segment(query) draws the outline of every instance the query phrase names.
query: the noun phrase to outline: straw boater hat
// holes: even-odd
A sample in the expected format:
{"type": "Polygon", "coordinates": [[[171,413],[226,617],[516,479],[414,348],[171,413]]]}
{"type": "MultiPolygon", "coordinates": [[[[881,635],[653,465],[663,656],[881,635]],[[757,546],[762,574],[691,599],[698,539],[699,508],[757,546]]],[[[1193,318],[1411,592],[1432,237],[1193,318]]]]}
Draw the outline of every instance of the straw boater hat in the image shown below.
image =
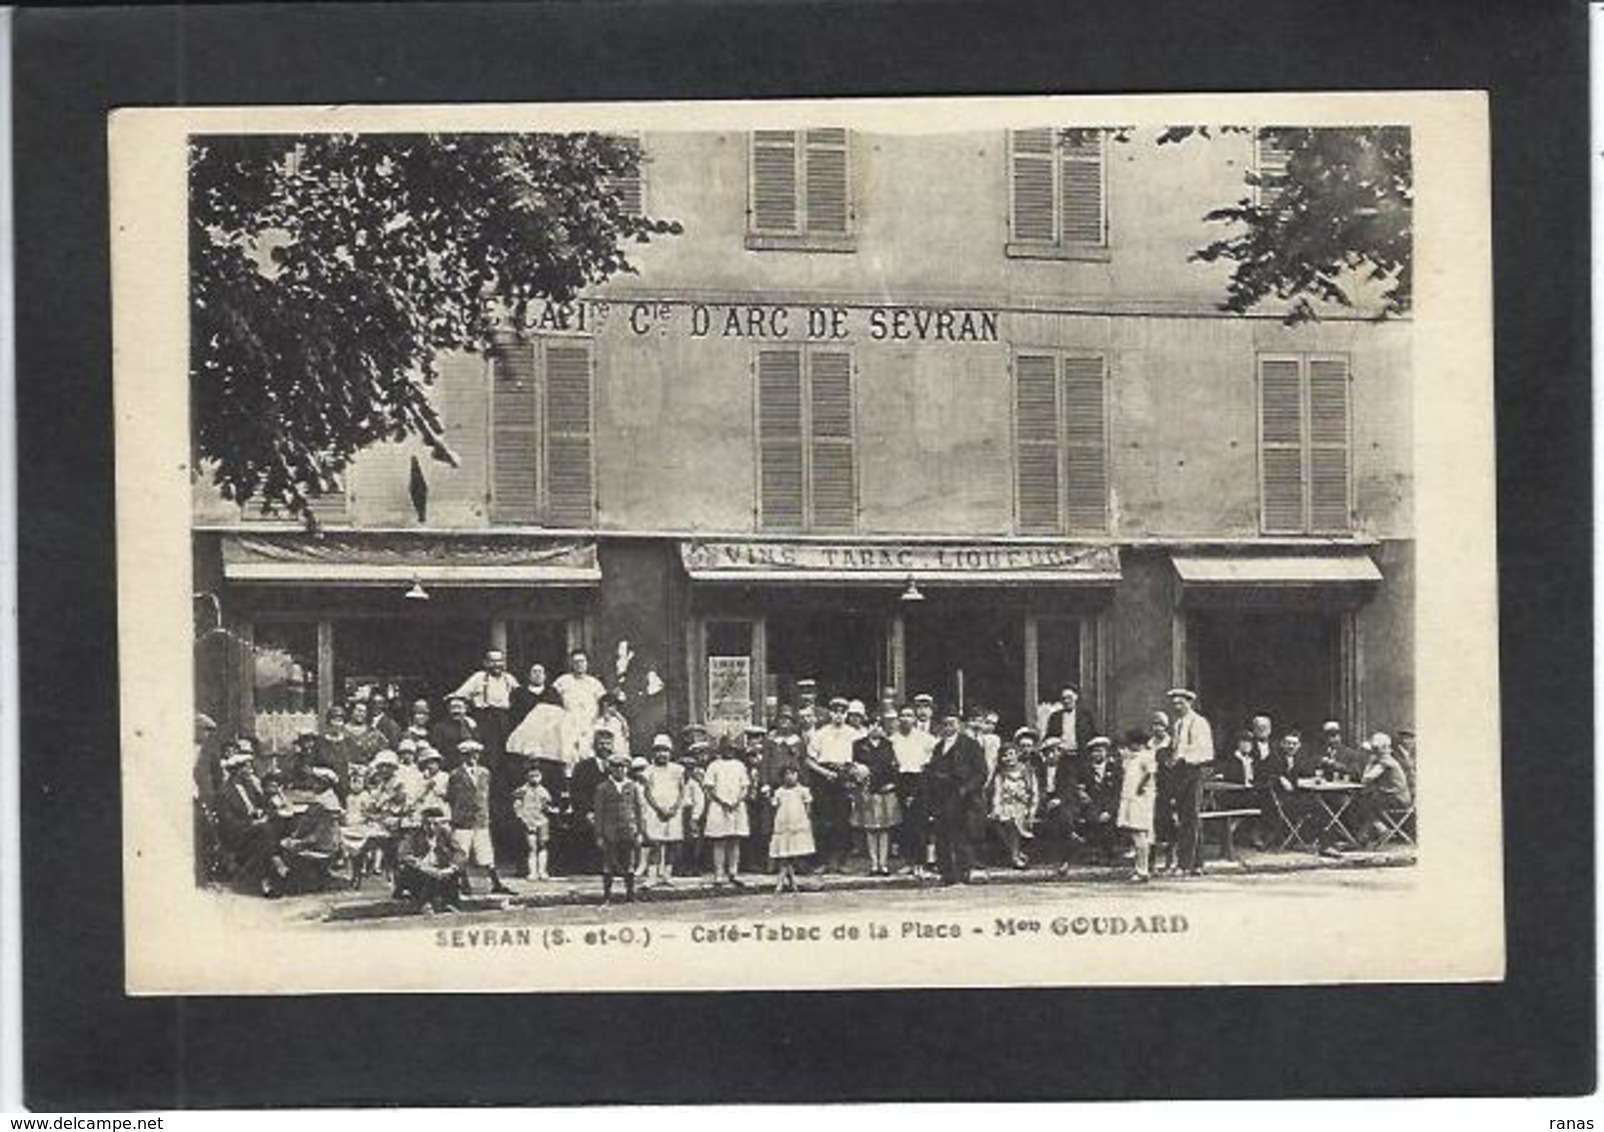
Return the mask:
{"type": "Polygon", "coordinates": [[[934,702],[933,696],[928,693],[919,693],[913,696],[912,701],[913,705],[926,706],[933,706],[934,702]]]}
{"type": "Polygon", "coordinates": [[[608,756],[607,762],[609,766],[621,764],[627,767],[631,764],[629,756],[621,752],[614,752],[608,756]]]}
{"type": "Polygon", "coordinates": [[[847,704],[847,713],[849,716],[855,714],[861,716],[866,716],[867,712],[863,701],[856,699],[852,699],[847,704]]]}
{"type": "Polygon", "coordinates": [[[673,740],[667,733],[657,733],[652,740],[652,750],[662,749],[673,750],[673,740]]]}
{"type": "Polygon", "coordinates": [[[480,752],[484,750],[484,745],[480,742],[471,738],[462,740],[457,745],[457,750],[462,753],[471,752],[480,752]]]}
{"type": "Polygon", "coordinates": [[[423,744],[418,746],[416,760],[420,764],[431,761],[438,762],[443,761],[443,756],[437,749],[430,745],[423,744]]]}
{"type": "Polygon", "coordinates": [[[1099,735],[1090,739],[1087,745],[1088,750],[1100,747],[1107,749],[1112,747],[1112,743],[1109,737],[1099,735]]]}
{"type": "Polygon", "coordinates": [[[1014,732],[1013,737],[1016,742],[1027,737],[1033,740],[1039,738],[1038,734],[1035,729],[1028,726],[1021,726],[1014,732]]]}
{"type": "Polygon", "coordinates": [[[630,765],[632,770],[644,770],[648,768],[649,764],[648,760],[643,757],[636,757],[630,760],[630,765]]]}
{"type": "Polygon", "coordinates": [[[394,768],[399,766],[399,759],[391,750],[380,750],[369,763],[369,770],[373,770],[383,766],[394,768]]]}
{"type": "Polygon", "coordinates": [[[1192,689],[1181,687],[1177,687],[1169,690],[1166,694],[1166,698],[1171,699],[1179,697],[1191,701],[1195,702],[1198,698],[1196,693],[1192,689]]]}
{"type": "Polygon", "coordinates": [[[830,698],[828,702],[828,707],[833,710],[850,710],[850,702],[846,697],[837,695],[830,698]]]}

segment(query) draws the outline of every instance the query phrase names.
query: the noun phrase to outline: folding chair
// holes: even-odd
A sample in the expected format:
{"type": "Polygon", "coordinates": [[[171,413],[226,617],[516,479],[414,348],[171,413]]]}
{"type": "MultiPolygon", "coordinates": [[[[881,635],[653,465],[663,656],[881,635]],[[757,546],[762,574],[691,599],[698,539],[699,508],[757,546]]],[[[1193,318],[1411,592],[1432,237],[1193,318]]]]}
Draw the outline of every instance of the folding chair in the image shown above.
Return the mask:
{"type": "Polygon", "coordinates": [[[1405,810],[1381,810],[1378,817],[1385,829],[1375,842],[1374,848],[1381,849],[1395,842],[1412,846],[1416,846],[1416,833],[1415,808],[1412,804],[1405,810]]]}
{"type": "Polygon", "coordinates": [[[1318,840],[1310,838],[1304,830],[1312,823],[1317,823],[1321,815],[1315,807],[1296,807],[1290,813],[1285,804],[1286,797],[1281,791],[1271,790],[1270,795],[1273,813],[1279,825],[1280,839],[1273,844],[1279,849],[1295,848],[1311,852],[1319,851],[1318,840]]]}

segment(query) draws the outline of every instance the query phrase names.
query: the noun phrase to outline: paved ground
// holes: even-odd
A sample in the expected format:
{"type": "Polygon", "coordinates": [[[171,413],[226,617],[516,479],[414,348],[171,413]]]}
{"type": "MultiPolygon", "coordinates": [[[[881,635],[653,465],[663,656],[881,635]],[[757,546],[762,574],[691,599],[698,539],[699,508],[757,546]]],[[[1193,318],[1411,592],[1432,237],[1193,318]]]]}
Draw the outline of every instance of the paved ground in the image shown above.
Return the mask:
{"type": "MultiPolygon", "coordinates": [[[[1395,889],[1407,884],[1413,851],[1395,850],[1329,859],[1305,853],[1242,853],[1238,862],[1210,861],[1202,878],[1158,876],[1148,885],[1129,884],[1129,867],[1080,867],[1061,879],[1048,870],[992,870],[979,874],[970,886],[950,888],[908,877],[875,878],[854,874],[803,878],[800,894],[774,895],[771,878],[749,875],[747,889],[714,891],[703,877],[677,880],[672,888],[640,887],[637,903],[599,907],[600,884],[597,878],[563,878],[547,882],[512,881],[514,896],[489,898],[481,881],[466,910],[437,918],[444,922],[565,924],[648,917],[654,921],[713,921],[783,913],[788,917],[869,911],[1011,908],[1063,901],[1067,891],[1118,887],[1122,897],[1254,889],[1289,899],[1305,898],[1334,890],[1395,889]]],[[[387,886],[371,879],[362,891],[339,890],[269,902],[240,897],[260,906],[257,911],[292,921],[322,921],[349,928],[416,927],[414,913],[388,898],[387,886]]]]}

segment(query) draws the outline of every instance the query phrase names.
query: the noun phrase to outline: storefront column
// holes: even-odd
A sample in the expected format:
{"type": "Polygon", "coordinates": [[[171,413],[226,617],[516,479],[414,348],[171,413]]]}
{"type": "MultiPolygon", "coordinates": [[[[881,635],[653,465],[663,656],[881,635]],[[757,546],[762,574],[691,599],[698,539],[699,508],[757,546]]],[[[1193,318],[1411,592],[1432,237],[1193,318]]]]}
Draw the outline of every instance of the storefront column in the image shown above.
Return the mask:
{"type": "Polygon", "coordinates": [[[1189,640],[1186,614],[1177,607],[1172,614],[1172,661],[1170,678],[1172,687],[1188,687],[1195,667],[1191,656],[1192,644],[1189,640]]]}
{"type": "Polygon", "coordinates": [[[903,613],[899,611],[890,616],[887,622],[885,648],[888,683],[896,689],[898,701],[902,702],[907,697],[906,656],[906,619],[903,613]]]}
{"type": "Polygon", "coordinates": [[[334,672],[335,668],[335,638],[333,622],[327,618],[318,620],[317,629],[318,712],[319,723],[326,718],[328,712],[335,702],[334,672]]]}
{"type": "Polygon", "coordinates": [[[501,651],[505,654],[508,647],[508,623],[504,617],[497,617],[490,620],[488,648],[501,651]]]}
{"type": "Polygon", "coordinates": [[[1037,616],[1028,613],[1024,618],[1023,635],[1024,659],[1023,718],[1029,726],[1036,726],[1038,693],[1040,682],[1039,630],[1037,616]]]}
{"type": "Polygon", "coordinates": [[[1350,609],[1342,611],[1339,620],[1339,641],[1337,663],[1337,701],[1340,705],[1350,741],[1355,745],[1367,735],[1359,674],[1363,671],[1362,638],[1357,630],[1357,612],[1350,609]]]}

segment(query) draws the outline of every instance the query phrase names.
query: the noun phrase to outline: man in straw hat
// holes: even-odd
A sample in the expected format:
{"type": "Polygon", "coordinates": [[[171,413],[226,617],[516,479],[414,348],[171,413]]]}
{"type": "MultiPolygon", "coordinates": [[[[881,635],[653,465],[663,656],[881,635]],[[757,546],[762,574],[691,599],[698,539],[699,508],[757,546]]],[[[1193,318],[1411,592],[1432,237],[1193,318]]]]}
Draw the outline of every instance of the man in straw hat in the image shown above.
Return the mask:
{"type": "Polygon", "coordinates": [[[510,894],[511,890],[504,885],[497,871],[490,833],[490,771],[478,762],[485,746],[475,739],[466,739],[458,744],[460,762],[448,779],[447,796],[451,811],[451,825],[455,841],[464,856],[462,892],[472,892],[469,882],[468,867],[477,864],[486,870],[490,884],[490,891],[495,894],[510,894]]]}
{"type": "Polygon", "coordinates": [[[603,886],[602,904],[611,904],[614,878],[621,875],[624,882],[626,903],[634,900],[636,855],[641,841],[642,819],[641,786],[630,777],[631,760],[627,754],[616,752],[608,757],[608,774],[596,788],[593,801],[594,824],[596,843],[601,852],[601,866],[603,886]]]}
{"type": "Polygon", "coordinates": [[[1185,875],[1199,875],[1202,871],[1202,845],[1200,816],[1205,775],[1217,755],[1210,723],[1196,709],[1197,694],[1190,689],[1178,686],[1167,693],[1173,713],[1172,730],[1174,748],[1172,779],[1177,810],[1178,838],[1178,871],[1185,875]]]}

